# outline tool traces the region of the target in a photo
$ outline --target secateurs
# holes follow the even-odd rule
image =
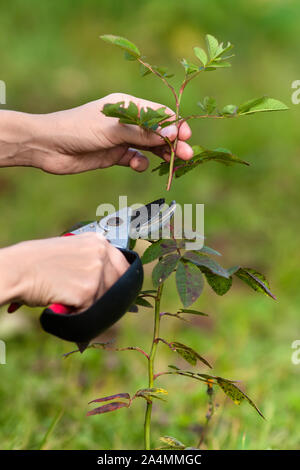
[[[142,286],[143,280],[143,268],[140,258],[137,253],[129,249],[130,239],[143,238],[159,238],[159,231],[169,222],[175,211],[176,204],[173,200],[170,205],[166,205],[164,199],[160,199],[134,210],[126,207],[97,221],[82,226],[63,235],[66,236],[75,235],[85,232],[95,232],[105,236],[108,241],[123,253],[130,265],[128,269],[108,291],[86,310],[78,313],[71,307],[54,304],[43,310],[40,320],[43,329],[47,332],[65,340],[77,343],[81,352],[88,346],[89,342],[116,322],[126,313],[135,300]],[[16,310],[11,306],[10,311]]]

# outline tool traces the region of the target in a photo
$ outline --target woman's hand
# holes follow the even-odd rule
[[[16,301],[31,306],[46,306],[52,303],[58,303],[73,307],[78,311],[84,310],[94,303],[100,297],[122,276],[129,266],[127,261],[121,252],[110,244],[103,236],[93,233],[86,233],[80,235],[22,242],[18,244],[0,250],[0,304]]]
[[[72,109],[48,114],[36,115],[7,111],[0,112],[0,166],[11,166],[15,165],[34,166],[55,174],[65,174],[78,173],[117,165],[128,166],[139,172],[146,170],[149,163],[147,158],[139,150],[149,150],[153,153],[168,161],[170,157],[169,148],[160,136],[137,126],[125,124],[120,124],[117,118],[106,117],[101,111],[106,103],[112,103],[124,101],[126,106],[132,100],[140,109],[144,107],[161,108],[163,105],[124,94],[117,93]],[[183,160],[189,160],[193,155],[192,149],[186,142],[191,136],[191,130],[187,123],[183,123],[180,127],[177,148],[177,156]],[[178,133],[177,127],[173,124],[158,132],[174,141]],[[171,109],[166,108],[167,113],[174,117],[174,113]]]

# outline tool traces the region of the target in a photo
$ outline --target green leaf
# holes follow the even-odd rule
[[[190,261],[194,264],[198,266],[203,266],[207,268],[213,273],[226,278],[229,278],[228,272],[214,260],[206,256],[196,252],[197,251],[188,251],[183,254],[184,259],[186,259]]]
[[[208,60],[206,52],[201,48],[199,47],[194,47],[194,49],[193,49],[196,56],[204,66],[206,65]]]
[[[229,104],[224,107],[221,112],[222,115],[235,115],[237,112],[237,106],[232,104]]]
[[[209,115],[213,113],[215,111],[216,107],[216,101],[214,98],[207,96],[206,96],[203,101],[203,103],[199,102],[198,101],[198,105],[203,109],[204,113]]]
[[[141,54],[137,46],[127,39],[119,36],[109,35],[103,35],[99,37],[106,42],[115,45],[119,47],[136,59],[140,57],[142,55]]]
[[[255,290],[263,293],[276,300],[276,297],[272,293],[268,282],[264,275],[250,268],[239,268],[235,273],[236,276],[244,282],[248,284],[251,288]]]
[[[220,253],[212,248],[204,245],[199,251],[207,254],[213,255],[222,256],[221,253]]]
[[[275,99],[265,96],[260,98],[251,100],[244,103],[239,106],[237,110],[237,114],[242,115],[252,114],[258,112],[277,111],[281,111],[289,109],[284,103]]]
[[[145,398],[150,404],[152,402],[152,398],[155,398],[163,401],[167,401],[164,397],[169,394],[168,393],[166,389],[161,388],[148,388],[139,390],[135,393],[135,397],[141,397]]]
[[[217,377],[217,382],[220,387],[224,392],[235,404],[240,405],[243,400],[246,400],[258,413],[263,419],[265,419],[262,413],[251,399],[234,384],[225,380],[220,377]]]
[[[156,110],[155,110],[151,108],[145,108],[147,109],[142,108],[140,112],[140,124],[144,127],[150,128],[169,118],[170,117],[165,111],[166,107],[162,107]]]
[[[206,68],[206,70],[218,68],[226,68],[231,67],[231,64],[229,62],[221,61],[223,62],[212,61],[211,64],[211,66]]]
[[[204,285],[203,277],[199,269],[193,264],[189,262],[184,262],[181,260],[179,260],[176,272],[176,282],[177,290],[179,294],[181,301],[184,307],[187,307],[194,303],[201,294],[203,289]]]
[[[126,109],[124,102],[118,102],[116,103],[109,103],[105,104],[102,110],[102,113],[109,117],[114,117],[119,118],[120,122],[123,123],[135,124],[138,125],[139,121],[138,113],[138,109],[136,105],[131,101]]]
[[[137,297],[135,301],[135,304],[141,306],[148,308],[153,308],[152,304],[148,301],[142,297]]]
[[[163,239],[157,241],[153,243],[146,249],[141,258],[143,264],[146,264],[153,261],[158,258],[166,254],[176,251],[177,247],[176,241],[172,239]]]
[[[206,38],[206,43],[210,59],[212,59],[216,57],[219,45],[218,40],[213,36],[209,34],[207,34],[205,40]]]
[[[227,279],[223,277],[217,275],[213,273],[205,267],[201,267],[201,270],[204,274],[208,283],[211,287],[217,294],[221,296],[228,292],[232,285],[232,278],[230,277]]]
[[[218,149],[214,149],[216,150],[205,150],[198,155],[196,161],[200,162],[211,161],[217,161],[226,165],[230,165],[236,163],[247,165],[249,165],[249,163],[245,161],[240,159],[230,152],[228,151],[222,151]]]
[[[172,342],[171,344],[173,348],[175,348],[176,352],[184,359],[190,364],[194,366],[197,364],[197,360],[201,361],[203,363],[209,367],[211,368],[211,366],[206,359],[201,356],[193,349],[179,342]]]
[[[208,316],[208,314],[195,310],[191,309],[181,309],[176,313],[186,313],[195,315],[204,316]]]
[[[164,282],[172,273],[175,269],[180,258],[180,255],[176,253],[177,254],[170,254],[162,258],[154,268],[152,272],[152,278],[153,284],[156,288],[160,284]]]
[[[181,65],[184,67],[185,71],[186,74],[189,75],[193,73],[197,72],[201,69],[198,66],[190,62],[186,61],[186,59],[182,59],[181,61]]]
[[[169,449],[184,449],[187,447],[182,442],[178,440],[173,437],[168,436],[164,436],[159,438],[162,443],[167,444],[167,445]]]

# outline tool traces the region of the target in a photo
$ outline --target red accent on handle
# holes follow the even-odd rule
[[[21,304],[16,302],[12,302],[9,306],[7,310],[8,313],[13,313],[21,307]]]
[[[61,304],[51,304],[49,307],[54,313],[59,314],[68,314],[72,313],[73,309],[71,307],[65,306]]]
[[[65,314],[72,313],[72,308],[58,304],[53,304],[49,307],[56,313],[61,314]],[[13,313],[17,310],[23,305],[21,304],[16,302],[12,302],[9,306],[7,310],[8,313]],[[75,234],[71,233],[66,233],[61,236],[72,236]]]

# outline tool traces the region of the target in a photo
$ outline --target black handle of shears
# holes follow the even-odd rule
[[[130,264],[129,268],[107,292],[90,307],[85,311],[78,313],[59,314],[54,312],[51,308],[46,308],[42,313],[40,320],[41,326],[45,331],[62,339],[78,343],[87,343],[118,321],[128,310],[135,300],[142,287],[143,281],[143,267],[140,258],[136,252],[124,249],[120,249]]]

